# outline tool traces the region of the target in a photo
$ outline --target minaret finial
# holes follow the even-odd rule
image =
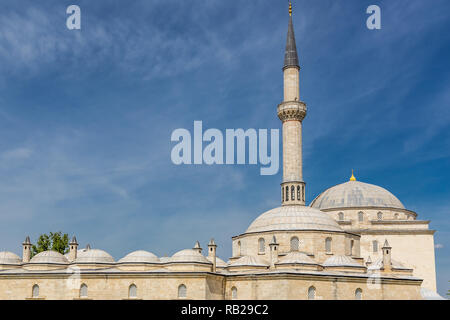
[[[292,4],[290,0],[289,5],[289,16],[292,16]]]
[[[352,170],[352,174],[349,180],[352,181],[356,181],[356,179],[354,175],[353,168]]]

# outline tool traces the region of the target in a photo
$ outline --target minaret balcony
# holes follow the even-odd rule
[[[301,101],[286,101],[281,103],[280,103],[277,108],[277,113],[280,120],[284,122],[285,121],[294,120],[298,121],[302,121],[305,117],[306,116],[307,108],[305,103]]]

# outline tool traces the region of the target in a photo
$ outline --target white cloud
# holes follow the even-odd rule
[[[437,249],[441,249],[444,248],[444,245],[442,244],[437,243],[439,244],[435,244],[435,248]]]

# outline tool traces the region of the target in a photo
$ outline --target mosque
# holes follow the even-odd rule
[[[31,244],[28,236],[23,243],[22,257],[8,251],[0,252],[0,299],[60,300],[67,299],[154,299],[216,299],[220,300],[257,299],[335,299],[358,300],[381,299],[439,299],[436,288],[434,245],[434,230],[429,229],[429,221],[419,219],[417,213],[407,209],[393,194],[381,187],[359,181],[352,175],[348,181],[325,190],[313,200],[308,207],[305,203],[305,183],[302,176],[302,123],[307,113],[306,104],[301,101],[299,91],[299,64],[290,5],[286,48],[283,67],[284,99],[277,107],[277,114],[282,123],[283,161],[283,179],[280,187],[281,205],[258,216],[242,234],[232,237],[232,256],[226,262],[215,255],[217,246],[213,239],[208,243],[205,255],[198,241],[193,247],[179,251],[170,257],[159,257],[146,250],[133,251],[117,261],[105,251],[93,248],[80,249],[76,237],[69,242],[69,253],[63,255],[55,251],[44,251],[31,258]]]

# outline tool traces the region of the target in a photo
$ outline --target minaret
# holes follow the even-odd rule
[[[27,263],[30,261],[31,253],[31,243],[30,238],[28,235],[22,245],[23,247],[22,261],[23,263]]]
[[[283,180],[281,184],[282,196],[282,205],[305,205],[305,183],[302,176],[302,122],[306,115],[306,104],[300,100],[299,87],[299,73],[300,69],[297,52],[292,17],[292,6],[289,2],[289,20],[283,70],[284,84],[284,99],[282,103],[278,105],[277,111],[279,119],[282,121],[283,143]]]
[[[212,272],[216,272],[216,251],[217,246],[215,243],[214,239],[212,238],[209,243],[208,246],[208,256],[212,261],[213,265]]]

